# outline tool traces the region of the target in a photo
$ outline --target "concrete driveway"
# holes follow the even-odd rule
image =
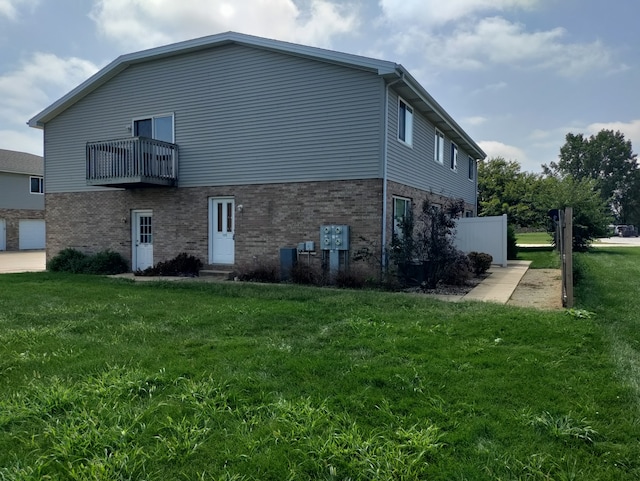
[[[44,250],[41,251],[29,251],[7,252],[0,252],[0,274],[7,273],[46,271],[46,255]]]

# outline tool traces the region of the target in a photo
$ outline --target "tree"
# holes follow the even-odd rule
[[[610,130],[602,130],[597,134],[587,138],[582,134],[566,134],[565,143],[560,150],[559,161],[542,166],[546,175],[557,177],[570,177],[577,181],[585,179],[592,179],[599,190],[603,199],[607,202],[612,213],[619,223],[630,223],[640,221],[640,176],[638,168],[637,156],[633,153],[631,141],[626,140],[621,132]]]
[[[522,227],[544,228],[547,215],[547,202],[541,202],[539,185],[542,179],[540,175],[521,171],[520,164],[516,161],[508,161],[501,157],[490,158],[486,163],[480,163],[478,170],[479,215],[486,216],[507,214],[510,223]]]
[[[540,185],[541,191],[541,197],[548,200],[547,206],[556,209],[563,209],[569,206],[573,208],[573,248],[577,251],[585,251],[595,238],[607,236],[607,227],[611,220],[608,210],[607,202],[602,198],[595,179],[583,179],[577,180],[570,176],[562,178],[555,176],[548,176],[543,179]],[[553,233],[553,226],[549,223],[549,231]]]

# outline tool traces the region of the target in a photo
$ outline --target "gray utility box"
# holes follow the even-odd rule
[[[346,251],[349,250],[349,225],[324,225],[320,227],[320,248],[323,250],[342,250]]]
[[[280,248],[280,275],[281,281],[288,281],[291,276],[291,270],[296,266],[297,262],[297,248]]]

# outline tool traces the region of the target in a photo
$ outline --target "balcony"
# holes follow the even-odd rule
[[[178,145],[170,143],[143,137],[130,138],[86,143],[86,177],[87,185],[126,188],[169,186],[177,186],[178,174]]]

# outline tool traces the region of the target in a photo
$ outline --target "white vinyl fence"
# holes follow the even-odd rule
[[[500,216],[476,217],[466,218],[462,218],[457,221],[456,232],[454,243],[458,249],[466,253],[473,252],[481,252],[490,254],[493,258],[493,264],[497,264],[507,268],[507,214]]]

